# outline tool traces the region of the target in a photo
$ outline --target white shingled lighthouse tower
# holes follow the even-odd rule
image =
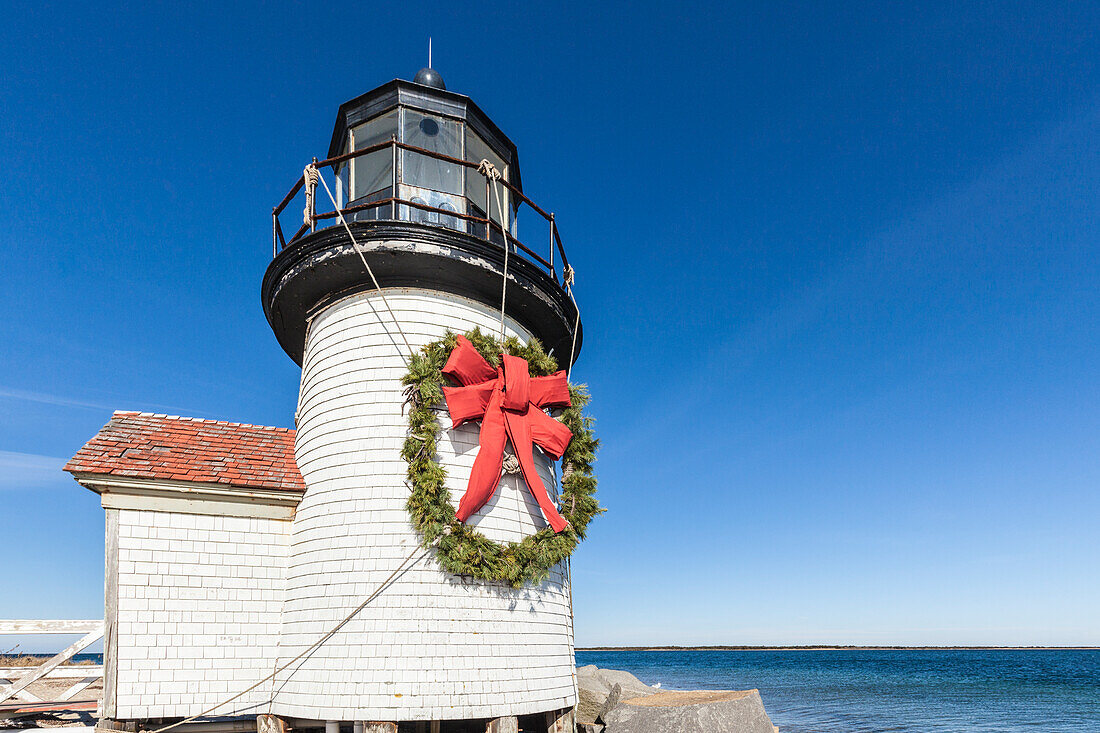
[[[559,564],[544,582],[519,588],[457,576],[443,570],[412,527],[406,505],[410,491],[400,451],[408,431],[402,382],[411,352],[452,332],[481,331],[540,342],[564,365],[578,354],[580,321],[563,277],[568,268],[553,220],[524,196],[516,147],[469,98],[446,90],[439,73],[425,68],[410,82],[395,80],[340,106],[327,158],[304,176],[308,207],[298,233],[286,239],[283,221],[297,209],[275,210],[275,256],[262,282],[263,307],[278,342],[302,368],[294,454],[306,488],[290,527],[285,596],[276,662],[295,658],[352,612],[381,585],[387,586],[332,637],[275,678],[270,711],[285,718],[326,723],[494,720],[506,731],[513,717],[534,715],[561,728],[576,700],[569,576]],[[519,541],[547,524],[520,476],[505,474],[494,497],[467,521],[496,543]],[[455,505],[463,494],[478,447],[477,424],[444,431],[437,449]],[[558,482],[551,460],[536,449],[537,470],[555,501]]]

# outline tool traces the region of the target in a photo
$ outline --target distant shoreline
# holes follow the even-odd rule
[[[920,651],[979,650],[1061,650],[1065,651],[1076,650],[1100,650],[1099,646],[902,646],[880,645],[873,646],[853,645],[794,645],[784,646],[738,645],[736,646],[622,646],[576,647],[574,651],[752,651],[833,651],[856,650],[879,650],[883,651],[904,650]]]

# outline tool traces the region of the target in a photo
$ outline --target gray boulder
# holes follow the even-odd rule
[[[578,723],[594,723],[609,694],[602,682],[590,676],[582,676],[578,669],[578,699],[576,709],[576,719]]]
[[[583,686],[609,694],[615,683],[620,685],[624,697],[637,697],[654,693],[659,689],[642,683],[637,677],[628,672],[616,670],[601,669],[593,665],[587,665],[577,669],[578,685]]]
[[[629,672],[617,670],[597,669],[594,676],[606,684],[609,692],[616,685],[620,686],[622,699],[641,697],[656,693],[660,689],[642,683],[639,679]]]
[[[776,729],[765,712],[758,690],[738,691],[705,691],[665,691],[629,699],[625,697],[602,718],[607,733],[775,733]]]
[[[602,706],[596,718],[596,722],[602,723],[609,712],[618,705],[622,697],[621,684],[617,683],[612,686],[611,691]]]
[[[629,672],[599,669],[594,665],[587,665],[577,669],[578,692],[579,696],[576,715],[578,723],[594,723],[602,712],[615,685],[620,686],[620,698],[636,698],[655,693],[656,689],[644,684]]]

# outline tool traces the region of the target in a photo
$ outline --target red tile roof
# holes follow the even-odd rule
[[[116,411],[110,420],[63,468],[69,472],[141,478],[213,483],[271,490],[304,491],[305,486],[294,457],[295,431],[287,428],[267,427],[219,421],[145,413]]]

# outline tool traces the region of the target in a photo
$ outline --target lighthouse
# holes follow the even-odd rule
[[[302,368],[294,429],[119,410],[65,465],[79,483],[100,496],[105,516],[104,687],[99,729],[122,731],[324,730],[328,733],[571,731],[576,698],[569,557],[598,508],[592,471],[596,442],[579,408],[586,398],[567,378],[583,341],[572,276],[555,217],[525,195],[516,146],[470,98],[447,90],[438,72],[423,68],[412,81],[394,80],[340,106],[326,159],[311,161],[272,214],[273,256],[260,286],[263,309],[280,347]]]
[[[289,527],[285,593],[275,664],[297,660],[273,679],[270,710],[283,718],[338,726],[357,722],[447,724],[457,721],[489,721],[506,731],[525,715],[563,730],[576,699],[570,578],[566,563],[557,563],[537,582],[514,584],[455,574],[444,568],[411,522],[407,508],[411,488],[402,448],[409,434],[404,378],[418,349],[453,334],[482,333],[527,344],[537,341],[565,369],[575,360],[582,343],[578,310],[568,288],[570,270],[554,218],[524,194],[517,147],[469,97],[447,90],[439,72],[423,68],[412,81],[393,80],[340,106],[326,159],[313,163],[273,215],[274,256],[262,280],[262,304],[271,329],[287,355],[302,367],[293,454],[306,488]],[[464,524],[494,543],[517,543],[547,527],[548,516],[530,484],[542,482],[551,503],[557,502],[561,479],[549,453],[528,446],[537,478],[504,470],[490,499],[464,518]],[[475,420],[442,431],[435,448],[452,504],[458,507],[479,454],[479,422]],[[345,620],[339,631],[314,650],[309,646]],[[305,199],[302,219],[290,202]]]

